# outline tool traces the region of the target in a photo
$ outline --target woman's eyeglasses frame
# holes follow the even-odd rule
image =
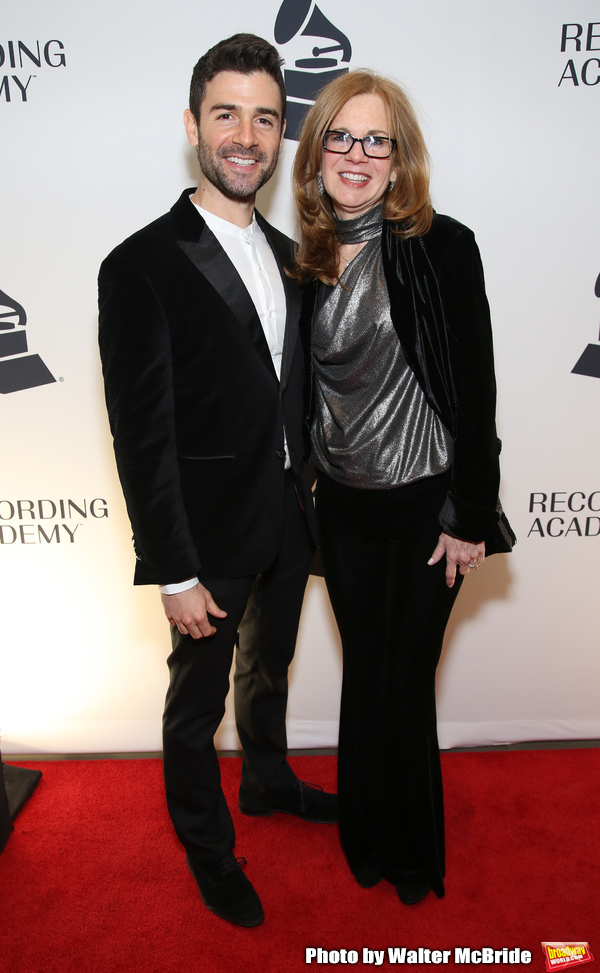
[[[335,154],[348,154],[357,142],[361,144],[364,155],[369,158],[385,159],[389,159],[396,144],[396,140],[388,137],[368,135],[362,138],[354,137],[351,133],[340,130],[327,130],[323,136],[322,144],[325,151]],[[345,136],[351,140],[351,144],[346,149],[340,149],[332,148],[326,144],[328,137],[332,135]],[[385,154],[375,154],[371,151],[368,151],[364,144],[376,139],[389,144],[389,151]]]

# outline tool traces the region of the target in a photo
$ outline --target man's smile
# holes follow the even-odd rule
[[[225,156],[228,162],[234,163],[234,164],[247,167],[251,166],[257,163],[258,159],[243,157],[233,156]]]

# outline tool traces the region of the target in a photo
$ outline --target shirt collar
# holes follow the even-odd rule
[[[205,221],[211,231],[218,233],[248,242],[253,241],[256,227],[256,221],[255,212],[253,211],[251,223],[247,227],[242,228],[206,210],[197,204],[192,200],[193,204]]]

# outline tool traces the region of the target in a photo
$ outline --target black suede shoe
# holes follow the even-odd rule
[[[395,885],[398,896],[401,902],[406,905],[412,905],[416,904],[425,898],[431,889],[431,885],[428,879],[423,875],[418,875],[412,880],[400,882]]]
[[[350,869],[358,885],[366,889],[374,887],[382,880],[383,876],[379,864],[373,859],[368,859],[348,861]]]
[[[203,860],[187,851],[186,857],[189,869],[197,882],[202,900],[207,908],[221,918],[238,925],[246,927],[256,926],[264,920],[264,914],[260,900],[248,878],[244,875],[241,866],[246,864],[245,859],[237,859],[232,855],[214,860]]]
[[[245,794],[240,787],[239,798],[239,809],[244,814],[252,816],[270,816],[275,812],[291,814],[304,820],[319,823],[335,823],[337,819],[337,795],[326,792],[320,786],[297,780],[292,787],[280,793],[258,797]]]

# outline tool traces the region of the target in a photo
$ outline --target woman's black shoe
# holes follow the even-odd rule
[[[349,867],[357,883],[364,888],[371,888],[377,885],[383,878],[379,865],[373,860],[366,860],[349,862]]]
[[[417,876],[414,880],[407,882],[400,882],[395,884],[396,890],[399,898],[402,903],[406,905],[412,905],[417,903],[424,899],[431,890],[431,885],[428,879],[424,876]]]

